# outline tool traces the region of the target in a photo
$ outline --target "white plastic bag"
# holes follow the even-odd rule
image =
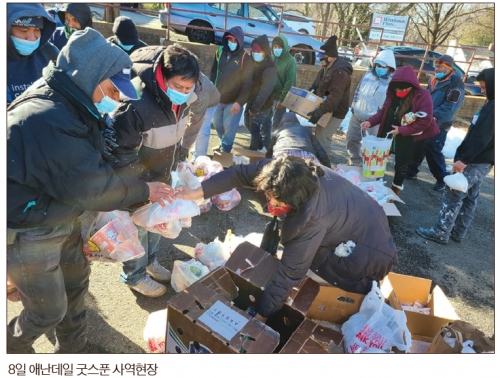
[[[336,248],[334,252],[334,254],[340,257],[348,257],[352,252],[356,245],[353,241],[350,240],[345,243],[340,243]]]
[[[167,309],[163,309],[149,314],[143,333],[143,338],[148,344],[149,351],[152,353],[165,353],[165,337],[166,333],[167,313]]]
[[[160,223],[152,226],[147,226],[147,220],[149,216],[153,203],[148,203],[134,212],[131,217],[134,223],[142,227],[148,231],[154,233],[158,233],[167,238],[172,239],[176,239],[182,230],[182,226],[180,220],[172,220],[174,221]]]
[[[190,285],[209,273],[209,269],[200,262],[194,259],[187,261],[176,260],[174,262],[171,279],[171,285],[176,292],[179,292],[190,286]]]
[[[162,208],[159,203],[154,203],[150,209],[146,222],[146,227],[151,227],[158,224],[165,223],[190,217],[196,216],[200,214],[200,207],[193,201],[177,198],[171,203],[166,202],[168,201],[163,200],[166,206]]]
[[[213,242],[211,242],[202,249],[198,249],[198,255],[195,247],[195,257],[202,263],[212,271],[219,267],[224,265],[229,258],[230,254],[228,248],[216,238]]]
[[[448,175],[444,177],[444,181],[451,189],[459,191],[466,193],[468,188],[468,181],[464,174],[462,173],[456,173],[454,174]]]
[[[241,200],[241,196],[239,192],[234,188],[232,190],[215,196],[211,198],[212,203],[220,210],[225,211],[231,210],[239,204]]]
[[[367,294],[362,303],[359,312],[351,316],[342,326],[342,331],[345,341],[345,348],[348,353],[390,353],[392,347],[396,346],[399,350],[409,353],[411,345],[411,335],[406,325],[406,316],[403,311],[393,309],[384,302],[384,297],[377,285],[376,281],[373,281],[373,285],[371,291]]]

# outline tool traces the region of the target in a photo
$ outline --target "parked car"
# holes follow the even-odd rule
[[[314,23],[312,18],[305,16],[293,13],[287,12],[283,12],[282,18],[288,26],[292,29],[301,33],[313,35],[317,34],[316,33],[316,24]]]
[[[425,53],[425,49],[417,47],[403,46],[387,46],[383,47],[381,46],[379,50],[390,49],[394,52],[396,61],[396,67],[398,68],[404,66],[412,66],[415,70],[419,70],[422,63],[422,59],[418,58],[419,56],[423,57]],[[435,60],[431,59],[425,59],[423,69],[426,75],[421,75],[421,80],[426,83],[430,77],[434,76],[435,68]],[[469,76],[464,83],[465,85],[464,89],[466,94],[471,95],[477,95],[481,96],[481,89]],[[427,57],[437,59],[442,55],[432,50],[427,50]],[[453,70],[460,72],[463,78],[465,74],[464,70],[455,63],[453,66]],[[417,56],[415,57],[401,57],[396,55],[404,55]]]
[[[189,41],[206,44],[212,43],[219,44],[225,31],[235,26],[240,26],[245,33],[244,46],[249,48],[253,39],[259,35],[266,34],[271,40],[278,35],[278,26],[280,18],[272,8],[264,4],[254,3],[166,3],[166,9],[159,12],[159,19],[163,28],[170,27],[180,33],[187,35]],[[323,43],[307,35],[287,34],[296,32],[282,22],[279,32],[286,36],[289,42],[290,54],[295,57],[297,63],[308,64],[315,64],[317,54],[313,51],[301,51],[300,49],[318,50]],[[188,26],[194,26],[210,28],[215,30],[192,29]],[[238,18],[238,16],[253,19],[249,20]],[[226,5],[228,17],[225,23]],[[170,25],[167,24],[170,14]]]

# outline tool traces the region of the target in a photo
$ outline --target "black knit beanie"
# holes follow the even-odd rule
[[[337,42],[337,36],[333,34],[320,48],[320,50],[323,50],[327,56],[335,58],[339,57],[338,56],[336,40]]]

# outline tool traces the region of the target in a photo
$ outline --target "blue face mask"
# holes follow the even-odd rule
[[[257,62],[261,62],[264,58],[264,57],[263,53],[258,53],[252,52],[252,56],[255,61]]]
[[[35,41],[30,41],[12,36],[11,37],[11,38],[17,51],[23,56],[27,56],[33,53],[39,46],[40,42],[40,38],[39,38]]]
[[[229,48],[231,51],[235,51],[238,45],[239,44],[228,41],[227,43]]]
[[[192,90],[186,94],[183,93],[172,89],[169,86],[166,92],[166,94],[174,105],[181,105],[185,103],[188,99],[191,93],[194,89],[194,85]]]
[[[439,79],[443,79],[446,75],[446,73],[442,72],[440,73],[436,73],[435,75],[436,79],[441,80]]]
[[[120,103],[105,95],[102,89],[99,84],[99,87],[104,96],[102,100],[98,103],[94,103],[97,109],[101,114],[108,113],[108,114],[113,112],[120,104]]]
[[[134,45],[123,45],[122,43],[118,41],[118,44],[123,50],[128,51],[134,47]]]
[[[378,77],[382,77],[386,75],[387,75],[388,71],[388,69],[380,68],[381,67],[377,67],[376,66],[375,71]]]
[[[273,49],[273,52],[276,57],[280,57],[282,53],[283,49]]]

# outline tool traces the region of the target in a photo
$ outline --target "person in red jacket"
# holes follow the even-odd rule
[[[407,167],[411,160],[415,147],[426,139],[433,137],[439,133],[439,128],[433,117],[433,103],[429,92],[421,87],[412,67],[404,66],[395,72],[387,91],[386,101],[381,109],[366,121],[362,122],[360,127],[364,130],[380,124],[378,136],[384,136],[388,133],[392,134],[395,140],[394,152],[395,156],[395,170],[392,189],[398,196],[403,187]],[[409,123],[403,121],[404,115],[406,119],[415,119]]]

